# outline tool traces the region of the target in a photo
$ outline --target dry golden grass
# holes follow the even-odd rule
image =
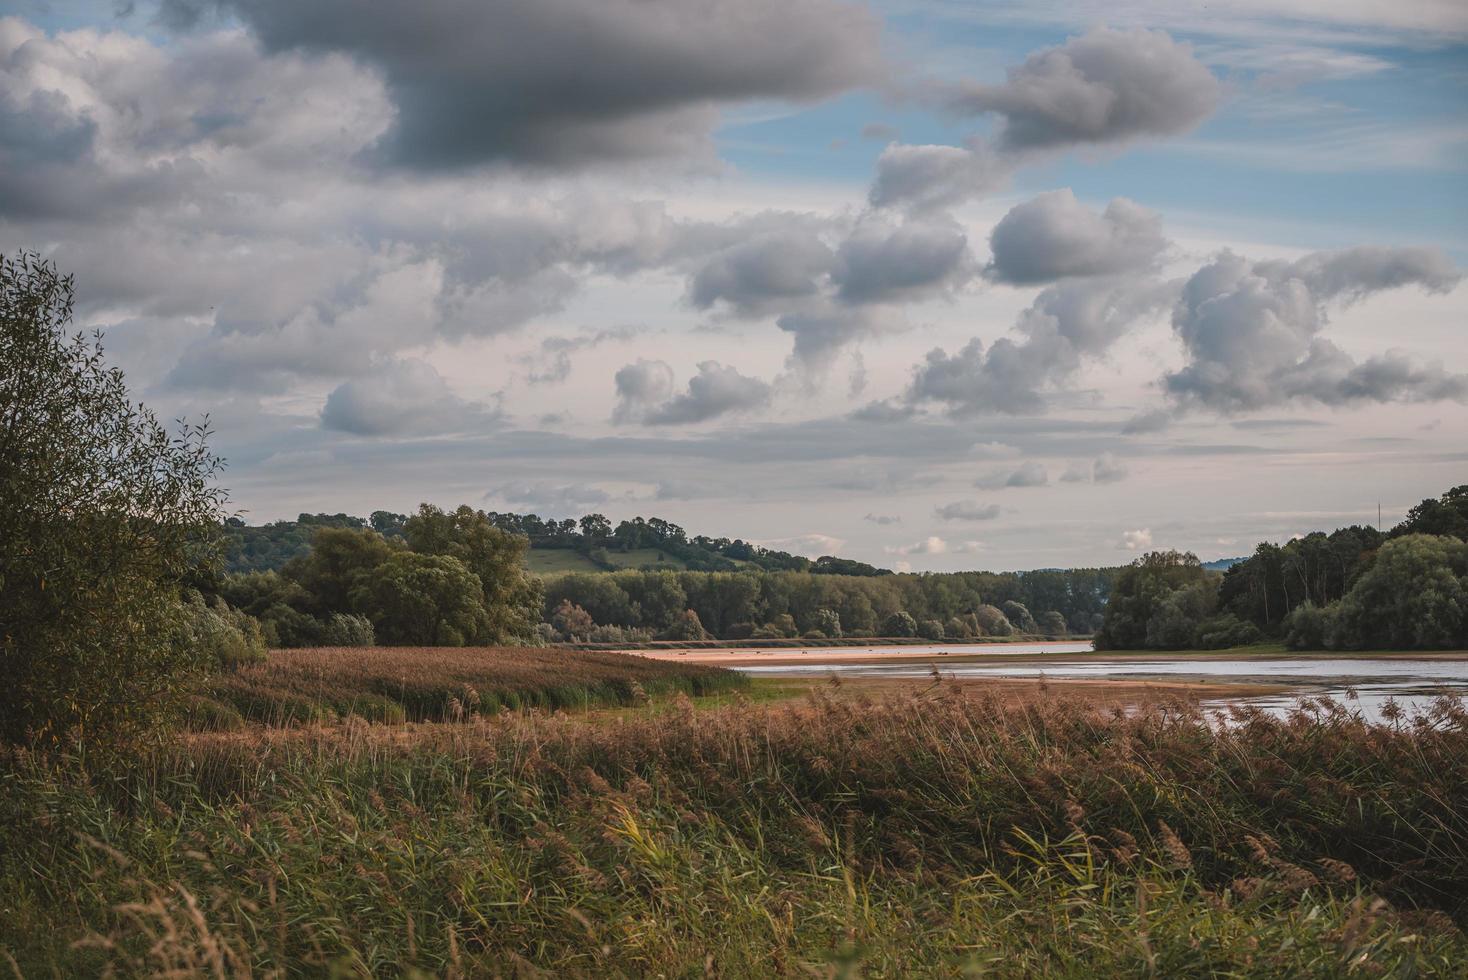
[[[247,720],[279,725],[351,716],[388,722],[458,719],[508,709],[532,708],[563,709],[634,704],[658,694],[677,692],[699,695],[745,687],[748,680],[734,672],[696,664],[662,663],[635,656],[608,652],[534,648],[428,648],[378,647],[273,650],[264,664],[251,665],[214,679],[190,715],[193,728],[230,729]]]

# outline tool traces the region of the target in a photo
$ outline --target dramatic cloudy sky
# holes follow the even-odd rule
[[[140,396],[167,416],[210,414],[234,499],[254,522],[314,511],[407,510],[423,500],[560,516],[657,514],[699,531],[922,570],[1119,563],[1150,547],[1189,548],[1208,558],[1245,553],[1256,540],[1386,516],[1468,478],[1468,7],[1458,0],[877,0],[164,0],[0,0],[0,249],[38,248],[78,279],[78,324],[98,327]]]

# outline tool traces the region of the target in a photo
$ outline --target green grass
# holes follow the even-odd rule
[[[1243,711],[1224,729],[1176,706],[1103,716],[1077,700],[1011,707],[943,686],[923,697],[870,703],[817,696],[800,707],[744,704],[613,717],[508,715],[412,729],[367,724],[198,736],[109,770],[68,757],[15,754],[0,764],[0,945],[22,976],[122,975],[773,976],[1428,976],[1460,975],[1468,956],[1468,710],[1445,700],[1422,722],[1369,727],[1337,707],[1317,703],[1288,721]]]
[[[527,554],[525,561],[526,568],[532,573],[543,576],[552,576],[578,572],[595,572],[608,571],[578,552],[570,549],[532,548]],[[626,552],[608,551],[608,561],[616,567],[612,570],[637,569],[652,566],[665,570],[686,570],[686,563],[670,554],[653,549],[634,549]]]
[[[578,572],[598,572],[603,570],[584,555],[569,549],[538,549],[532,548],[526,553],[525,566],[529,572],[539,575],[557,575]]]
[[[661,569],[682,570],[686,568],[686,564],[680,559],[668,553],[649,548],[625,551],[608,551],[608,560],[620,569],[638,569],[647,566],[656,566]]]

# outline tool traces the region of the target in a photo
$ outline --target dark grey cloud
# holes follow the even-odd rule
[[[863,126],[860,133],[862,139],[885,143],[896,140],[900,137],[900,131],[894,126],[881,122],[870,122]]]
[[[872,205],[920,210],[947,206],[1004,187],[1014,170],[1075,148],[1121,146],[1138,140],[1178,135],[1193,129],[1217,107],[1222,89],[1210,71],[1194,57],[1190,47],[1159,31],[1138,30],[1122,31],[1100,27],[1058,46],[1037,51],[1008,72],[1007,82],[996,86],[970,82],[931,84],[923,94],[930,101],[959,116],[997,115],[998,129],[993,139],[971,138],[962,146],[889,146],[879,158],[870,197]]]
[[[1035,414],[1047,410],[1047,395],[1074,375],[1086,360],[1100,358],[1138,320],[1165,307],[1176,293],[1176,285],[1151,279],[1097,278],[1066,282],[1043,289],[1018,321],[1019,339],[1000,338],[986,349],[978,337],[951,355],[936,348],[919,364],[905,397],[911,404],[937,403],[959,416],[988,413]]]
[[[1013,284],[1046,283],[1069,277],[1117,274],[1153,267],[1168,243],[1162,232],[1160,215],[1123,197],[1112,200],[1100,215],[1080,203],[1069,188],[1040,195],[1011,209],[992,231],[990,238],[992,258],[985,272],[990,279]]]
[[[1403,352],[1392,350],[1359,362],[1321,335],[1328,323],[1327,306],[1331,303],[1349,303],[1380,291],[1414,285],[1431,292],[1448,292],[1462,277],[1446,254],[1436,249],[1371,247],[1314,253],[1296,261],[1254,262],[1227,251],[1197,271],[1186,283],[1173,314],[1173,329],[1185,348],[1186,366],[1163,379],[1164,389],[1178,409],[1200,408],[1226,413],[1245,412],[1301,400],[1336,405],[1362,402],[1468,400],[1468,375],[1450,374],[1437,365],[1415,365]]]
[[[832,269],[833,252],[812,228],[792,228],[757,234],[713,254],[692,275],[689,287],[689,299],[697,308],[706,309],[721,301],[741,316],[758,316],[787,308],[791,302],[814,296]]]
[[[73,220],[111,215],[127,207],[156,202],[164,197],[170,184],[197,182],[202,169],[191,159],[157,161],[110,169],[97,156],[98,125],[94,117],[58,90],[33,87],[43,76],[45,66],[24,55],[22,45],[7,52],[0,47],[0,217],[16,220],[56,218]]]
[[[903,519],[898,515],[893,515],[869,513],[862,518],[866,521],[881,526],[889,526],[901,523]]]
[[[883,73],[878,21],[866,8],[832,0],[679,0],[504,0],[491,4],[431,0],[405,5],[356,0],[201,0],[193,4],[175,0],[175,11],[216,5],[239,17],[268,50],[347,55],[381,74],[397,112],[378,149],[391,164],[429,170],[462,168],[497,161],[558,165],[685,155],[702,151],[722,105],[756,99],[818,100],[879,79]]]
[[[958,226],[949,223],[911,221],[894,228],[876,224],[864,225],[855,230],[838,248],[832,277],[842,301],[853,304],[918,300],[942,294],[961,285],[976,273],[975,264],[966,236]]]
[[[330,393],[321,412],[320,421],[323,428],[363,436],[395,436],[469,431],[493,423],[498,414],[454,396],[442,376],[430,365],[417,359],[392,360],[378,365],[368,374],[343,383]]]
[[[971,500],[962,500],[936,507],[934,512],[936,517],[945,521],[987,521],[996,519],[1003,513],[999,504],[984,504]]]

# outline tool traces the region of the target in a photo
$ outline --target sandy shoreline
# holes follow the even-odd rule
[[[1229,660],[1320,659],[1468,660],[1468,651],[1401,652],[1263,651],[1119,651],[1103,652],[1067,650],[1005,653],[1005,648],[1036,646],[1031,642],[1011,644],[991,644],[982,651],[937,652],[900,646],[856,648],[814,648],[807,650],[792,648],[717,648],[630,650],[618,652],[650,658],[730,667],[810,665],[813,672],[820,673],[824,664],[854,664],[934,663],[940,666],[953,663],[1024,663],[1082,659],[1123,662],[1139,662],[1186,659],[1203,662]]]

